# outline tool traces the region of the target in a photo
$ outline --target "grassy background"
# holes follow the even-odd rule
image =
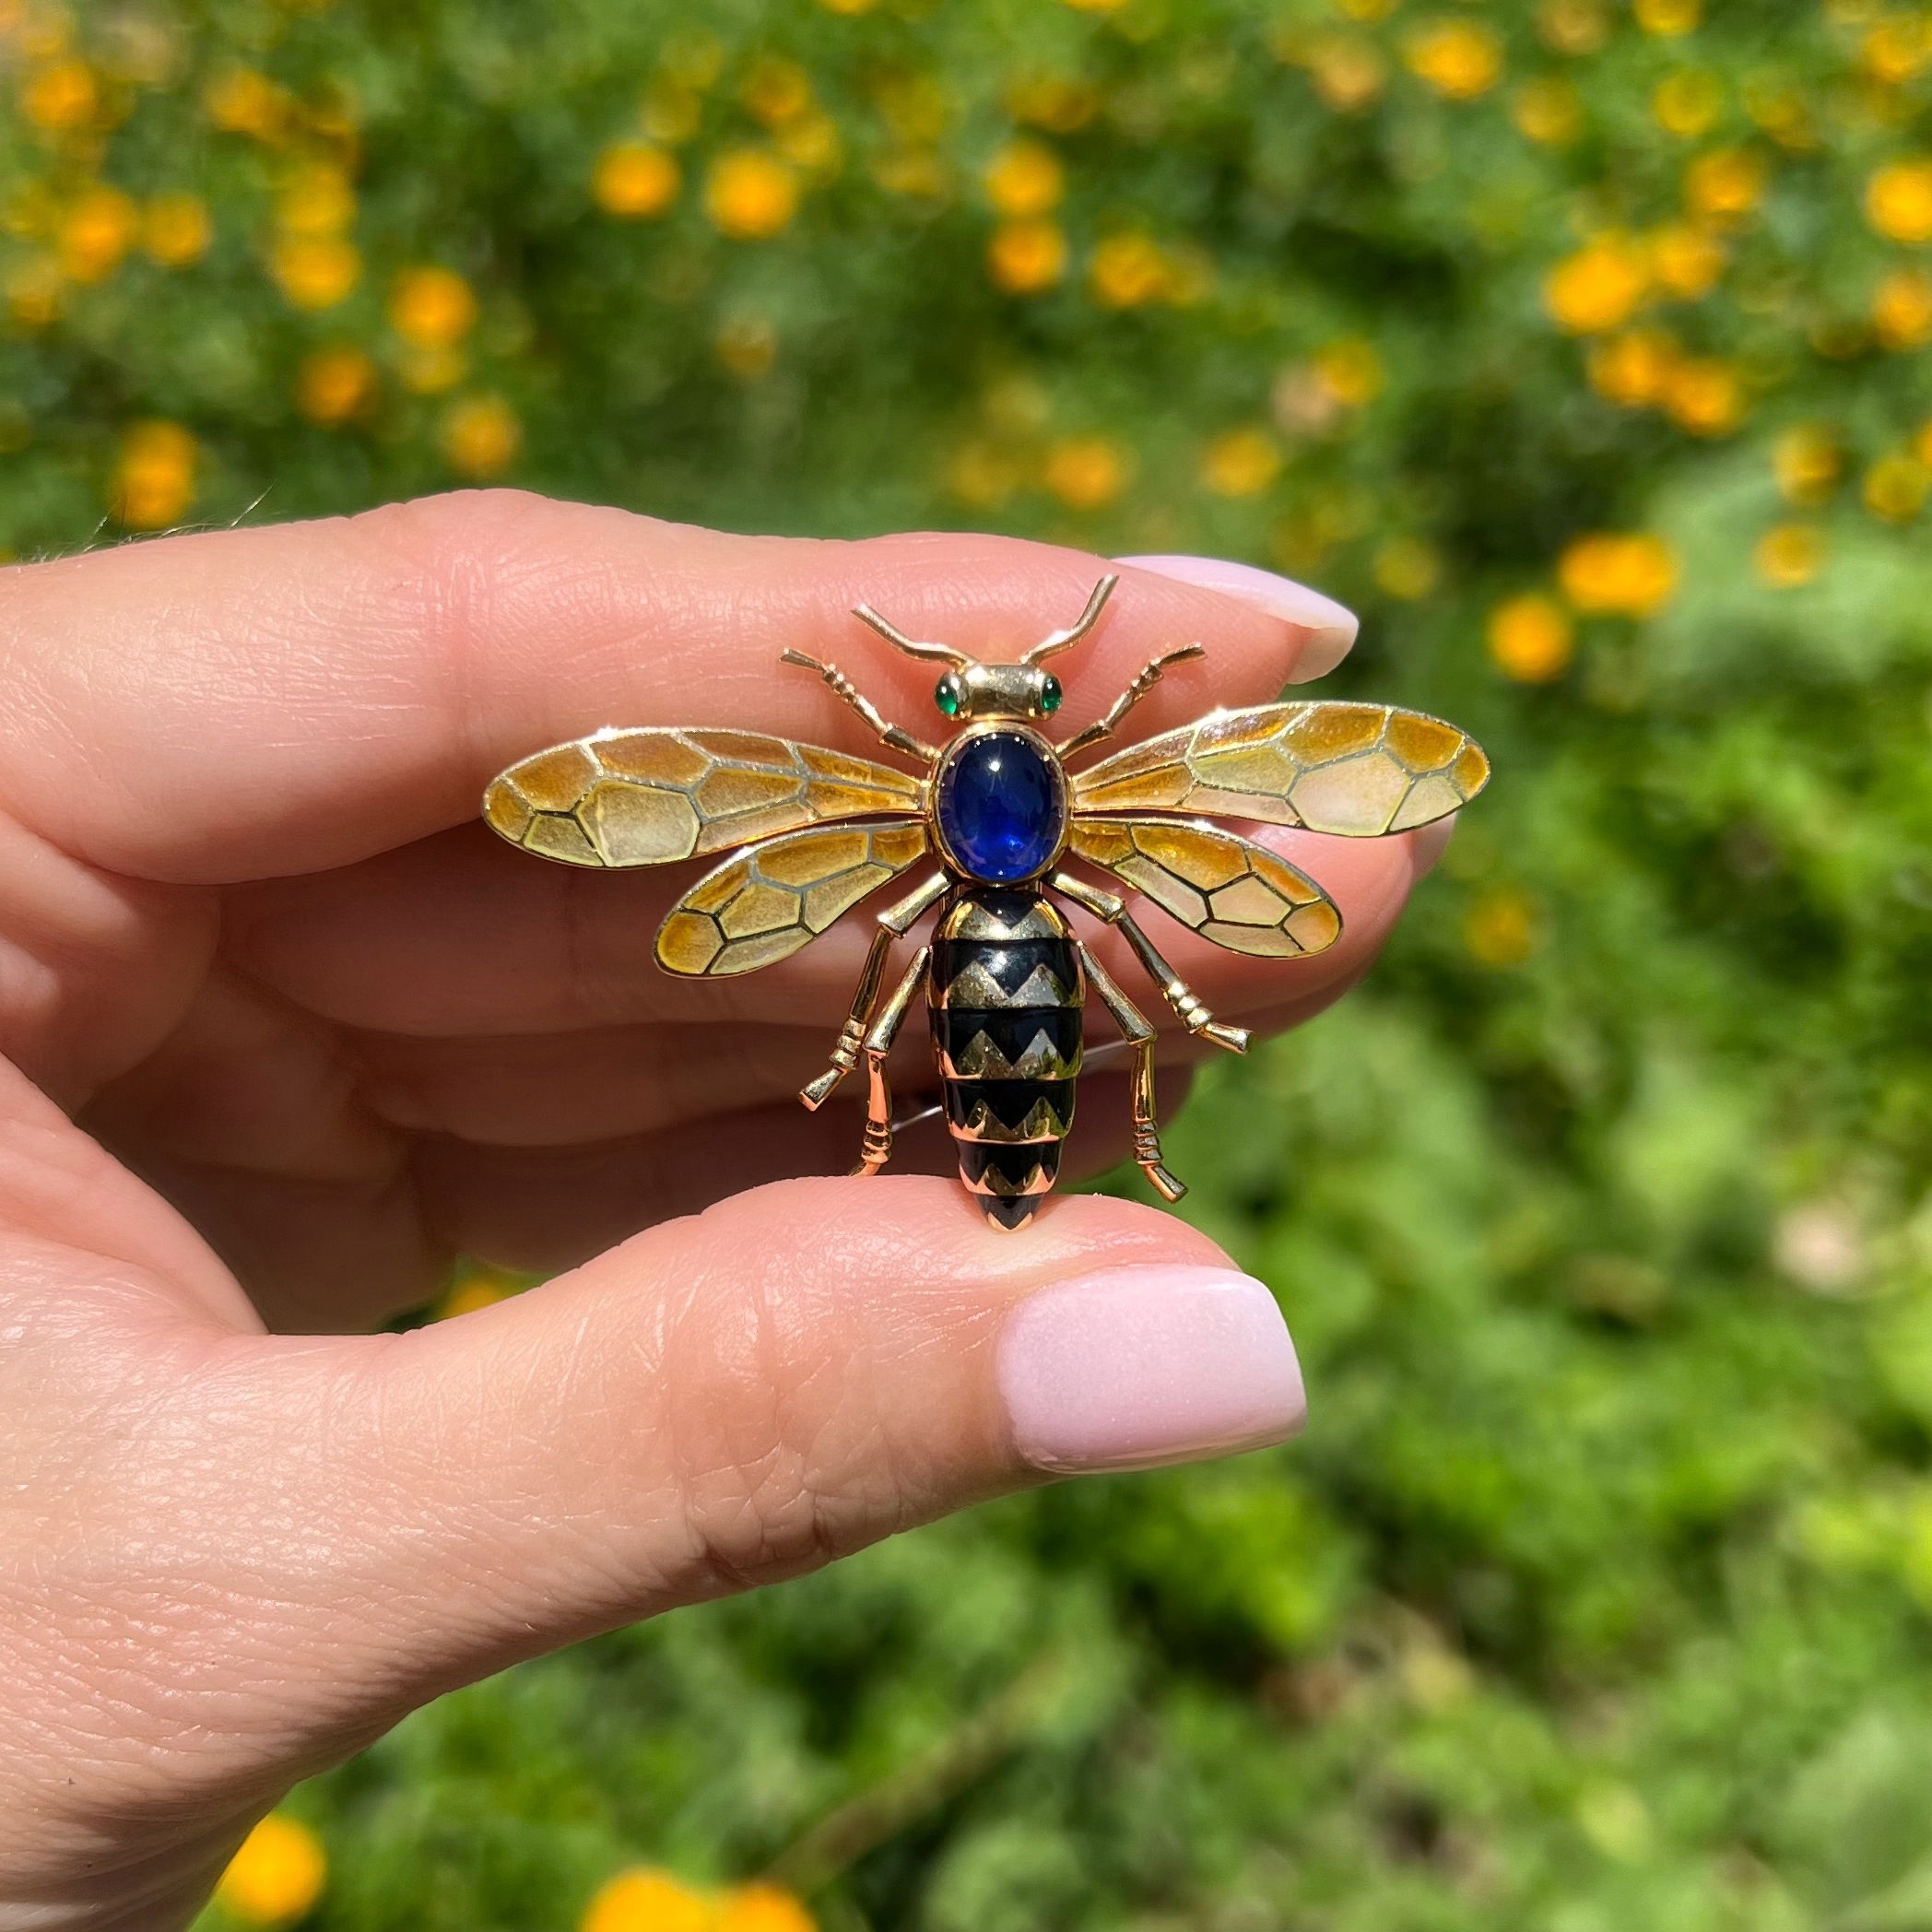
[[[1303,1348],[1316,1409],[1302,1444],[1224,1467],[1078,1485],[988,1508],[757,1599],[667,1618],[452,1697],[293,1802],[331,1854],[317,1932],[551,1932],[627,1861],[725,1883],[779,1866],[828,1928],[1619,1932],[1932,1927],[1932,1081],[1931,563],[1923,524],[1932,417],[1932,23],[1870,0],[345,0],[0,1],[0,540],[21,557],[185,520],[299,516],[489,476],[740,527],[846,534],[932,524],[1250,558],[1303,573],[1364,611],[1364,642],[1337,686],[1442,710],[1484,739],[1502,773],[1373,984],[1341,1011],[1209,1080],[1172,1141],[1194,1215],[1278,1288]]]

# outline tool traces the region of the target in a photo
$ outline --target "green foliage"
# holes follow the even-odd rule
[[[1931,796],[1932,566],[1914,519],[1928,481],[1928,22],[1870,0],[1690,0],[1424,2],[956,0],[857,8],[657,0],[126,1],[72,20],[0,4],[20,109],[0,127],[2,540],[22,556],[87,542],[100,523],[311,514],[481,475],[736,526],[833,533],[961,522],[1113,549],[1203,549],[1302,571],[1365,611],[1364,642],[1339,685],[1441,709],[1485,740],[1501,773],[1370,988],[1307,1031],[1208,1079],[1172,1146],[1199,1221],[1278,1287],[1305,1352],[1314,1412],[1302,1444],[1222,1467],[1071,1486],[984,1510],[759,1598],[671,1617],[450,1698],[299,1799],[332,1849],[325,1932],[527,1932],[567,1926],[609,1870],[644,1857],[706,1882],[754,1874],[842,1806],[876,1824],[811,1875],[829,1927],[1620,1931],[1628,1926],[1913,1932],[1932,1923],[1932,1494]]]

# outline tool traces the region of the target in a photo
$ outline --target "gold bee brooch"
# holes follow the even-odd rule
[[[800,1096],[814,1110],[864,1058],[868,1086],[860,1173],[878,1172],[892,1149],[887,1054],[922,986],[960,1178],[992,1224],[1012,1230],[1031,1220],[1054,1184],[1074,1109],[1090,985],[1128,1043],[1134,1158],[1168,1201],[1185,1192],[1162,1162],[1153,1090],[1153,1028],[1069,925],[1054,895],[1116,928],[1187,1030],[1230,1051],[1244,1051],[1247,1032],[1218,1022],[1166,961],[1119,897],[1062,869],[1069,857],[1111,875],[1211,942],[1241,954],[1288,960],[1323,951],[1340,936],[1341,915],[1323,887],[1278,855],[1205,819],[1222,817],[1368,838],[1409,831],[1453,813],[1477,795],[1490,775],[1484,752],[1456,726],[1402,708],[1352,701],[1290,701],[1215,713],[1069,773],[1068,760],[1109,737],[1171,665],[1205,654],[1194,642],[1151,660],[1098,722],[1055,744],[1042,727],[1061,702],[1061,683],[1041,666],[1092,630],[1118,580],[1100,581],[1079,618],[1009,664],[984,664],[951,646],[909,639],[866,605],[854,615],[901,653],[948,665],[934,691],[937,711],[959,727],[938,746],[889,723],[837,667],[788,649],[781,661],[813,671],[918,773],[793,740],[726,728],[609,728],[521,760],[489,783],[483,806],[488,823],[523,850],[572,866],[622,869],[731,853],[679,898],[655,936],[655,958],[666,972],[695,979],[744,974],[789,957],[868,896],[931,855],[937,869],[882,913],[830,1066]],[[933,931],[881,1002],[893,944],[937,908]]]

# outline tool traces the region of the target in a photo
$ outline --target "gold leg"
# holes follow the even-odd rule
[[[832,1050],[829,1069],[802,1089],[799,1098],[808,1111],[816,1111],[856,1066],[892,945],[946,891],[948,883],[944,873],[937,873],[908,897],[878,915],[878,925],[849,1012]]]
[[[926,744],[903,729],[889,722],[838,667],[792,648],[781,653],[781,663],[814,671],[889,748],[931,761],[938,758],[939,748]]]
[[[1196,642],[1160,655],[1147,665],[1102,717],[1054,748],[1063,760],[1111,736],[1134,706],[1154,687],[1168,666],[1206,655],[1205,647]]]
[[[1245,1053],[1251,1038],[1247,1030],[1216,1022],[1210,1011],[1171,967],[1127,911],[1125,901],[1062,872],[1056,872],[1050,880],[1053,888],[1120,931],[1174,1012],[1190,1032],[1231,1052]]]
[[[1134,1158],[1162,1198],[1172,1204],[1186,1195],[1185,1185],[1164,1166],[1159,1137],[1152,1056],[1156,1035],[1153,1028],[1132,1004],[1084,943],[1078,948],[1091,984],[1129,1044],[1131,1054],[1131,1113]]]
[[[921,947],[914,955],[907,970],[865,1039],[865,1050],[867,1076],[867,1111],[861,1160],[852,1172],[854,1176],[877,1173],[889,1158],[892,1143],[891,1098],[885,1065],[891,1046],[922,981],[929,957],[929,948]]]

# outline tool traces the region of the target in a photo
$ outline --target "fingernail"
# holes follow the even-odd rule
[[[1009,1316],[998,1348],[998,1378],[1015,1442],[1025,1460],[1041,1469],[1071,1474],[1153,1467],[1221,1455],[1280,1442],[1299,1430],[1306,1408],[1299,1365],[1282,1314],[1264,1283],[1229,1269],[1135,1266],[1108,1270],[1046,1288],[1020,1303]]]
[[[1119,558],[1115,561],[1233,596],[1310,632],[1289,681],[1299,683],[1325,675],[1341,662],[1356,639],[1360,621],[1347,607],[1318,592],[1290,578],[1236,561],[1187,555],[1146,555]]]

